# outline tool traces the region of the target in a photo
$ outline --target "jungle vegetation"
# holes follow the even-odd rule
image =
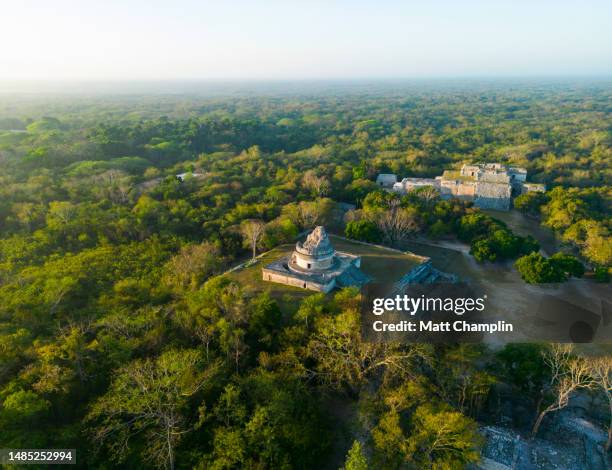
[[[482,442],[477,425],[492,415],[491,385],[502,381],[517,390],[534,389],[533,412],[556,399],[545,345],[510,346],[497,355],[478,345],[376,345],[362,342],[359,332],[359,292],[349,288],[327,296],[312,294],[290,309],[265,292],[257,292],[222,275],[227,268],[281,243],[293,242],[298,234],[320,223],[339,223],[348,237],[398,246],[408,237],[454,238],[470,244],[476,260],[495,263],[520,258],[517,265],[528,282],[561,280],[593,270],[604,281],[612,262],[610,205],[612,165],[610,110],[612,87],[606,83],[485,83],[477,87],[455,84],[431,88],[380,86],[364,91],[208,96],[194,95],[0,96],[0,441],[3,447],[77,448],[79,466],[91,468],[360,468],[458,468],[477,460]],[[499,161],[527,167],[530,181],[547,183],[548,193],[520,196],[516,207],[556,232],[564,252],[547,259],[538,254],[535,240],[513,234],[503,223],[460,201],[444,201],[427,189],[400,198],[381,191],[374,182],[377,172],[392,172],[404,176],[433,176],[469,161]],[[338,202],[355,205],[338,222]]]

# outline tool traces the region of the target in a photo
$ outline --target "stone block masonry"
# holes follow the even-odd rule
[[[400,182],[394,183],[392,191],[402,194],[424,186],[431,186],[438,190],[442,198],[455,198],[473,201],[476,207],[505,211],[510,210],[513,191],[518,194],[531,191],[545,191],[544,185],[526,182],[527,172],[524,168],[510,167],[500,163],[483,163],[485,164],[463,165],[460,171],[446,170],[444,174],[433,179],[429,178],[405,178]],[[384,177],[395,176],[385,174]]]
[[[370,281],[369,277],[360,271],[360,257],[349,253],[339,252],[334,249],[324,228],[320,225],[309,234],[304,243],[297,241],[295,250],[290,256],[279,259],[262,268],[262,280],[278,283],[325,293],[329,292],[336,287],[345,287],[351,285],[360,286]]]

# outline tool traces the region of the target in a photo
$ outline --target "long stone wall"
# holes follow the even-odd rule
[[[510,198],[481,197],[474,198],[474,205],[482,209],[489,209],[503,211],[508,211],[510,208],[511,202]]]
[[[278,283],[315,291],[329,293],[335,286],[335,279],[332,279],[331,282],[325,285],[311,282],[306,280],[302,280],[290,275],[285,275],[262,267],[262,279],[265,281]]]
[[[363,241],[349,238],[342,236],[333,234],[333,237],[348,241],[349,242],[378,248],[395,252],[402,254],[406,254],[418,258],[422,262],[430,261],[430,257],[419,255],[415,253],[408,251],[403,251],[399,249],[394,248],[378,244]]]

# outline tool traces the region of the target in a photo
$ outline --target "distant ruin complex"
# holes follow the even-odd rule
[[[397,176],[389,174],[380,174],[376,181],[381,187],[401,194],[405,194],[412,190],[427,186],[436,188],[443,199],[456,198],[473,201],[475,206],[488,209],[509,210],[511,205],[512,196],[533,191],[544,192],[546,187],[542,184],[526,182],[527,172],[525,168],[507,166],[500,163],[486,163],[482,164],[464,164],[460,171],[447,170],[440,176],[433,178],[405,178],[401,181],[397,182]]]

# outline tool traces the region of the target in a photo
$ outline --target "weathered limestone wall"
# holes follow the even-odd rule
[[[476,194],[476,183],[472,182],[464,182],[457,180],[441,180],[441,194],[451,195],[457,197],[474,197]]]
[[[464,165],[460,171],[460,175],[455,171],[445,171],[444,175],[433,180],[422,178],[406,178],[394,186],[393,191],[405,193],[412,189],[432,181],[432,185],[440,190],[441,197],[445,199],[456,198],[474,201],[475,206],[483,208],[499,210],[509,210],[511,206],[512,191],[519,193],[530,191],[544,191],[543,187],[537,186],[532,183],[525,183],[527,173],[523,168],[515,167],[508,167],[503,164],[492,163],[486,164]]]
[[[509,210],[511,203],[512,186],[508,184],[485,182],[481,181],[475,182],[464,182],[457,180],[443,180],[441,183],[441,194],[443,198],[448,198],[452,197],[474,201],[475,206],[482,208],[501,210]]]
[[[379,186],[388,188],[393,187],[394,184],[397,183],[397,176],[394,174],[378,174],[376,182]]]
[[[477,165],[463,165],[461,169],[461,175],[464,176],[476,176],[476,174],[480,171],[480,167]]]
[[[474,203],[475,206],[484,209],[490,209],[503,211],[507,211],[510,209],[511,199],[509,198],[479,197],[481,196],[475,198]]]
[[[507,173],[500,173],[492,171],[485,171],[477,174],[477,179],[479,182],[484,181],[482,182],[501,183],[510,183],[510,178]]]
[[[520,168],[510,167],[509,170],[509,174],[513,177],[513,181],[521,182],[525,182],[526,181],[527,173],[525,169]]]
[[[427,186],[431,186],[435,188],[439,189],[439,185],[438,180],[431,178],[405,178],[401,181],[393,185],[393,191],[401,194],[405,194],[415,189]]]
[[[329,269],[333,265],[334,255],[333,253],[324,257],[320,257],[318,258],[300,253],[297,251],[292,259],[298,267],[299,267],[305,270],[315,271],[319,271]]]
[[[407,181],[404,186],[407,191],[411,191],[422,187],[429,186],[436,187],[438,182],[434,179],[428,178],[423,178],[418,180]]]
[[[502,184],[483,182],[479,182],[477,188],[477,194],[474,203],[477,207],[489,209],[502,210],[509,210],[511,202],[511,186],[506,184]]]
[[[278,283],[315,291],[329,293],[335,286],[335,278],[329,283],[324,285],[302,280],[288,275],[284,275],[274,271],[262,268],[262,279],[266,281]]]
[[[539,183],[522,183],[520,186],[520,193],[523,194],[529,192],[545,192],[547,187],[543,184]]]

